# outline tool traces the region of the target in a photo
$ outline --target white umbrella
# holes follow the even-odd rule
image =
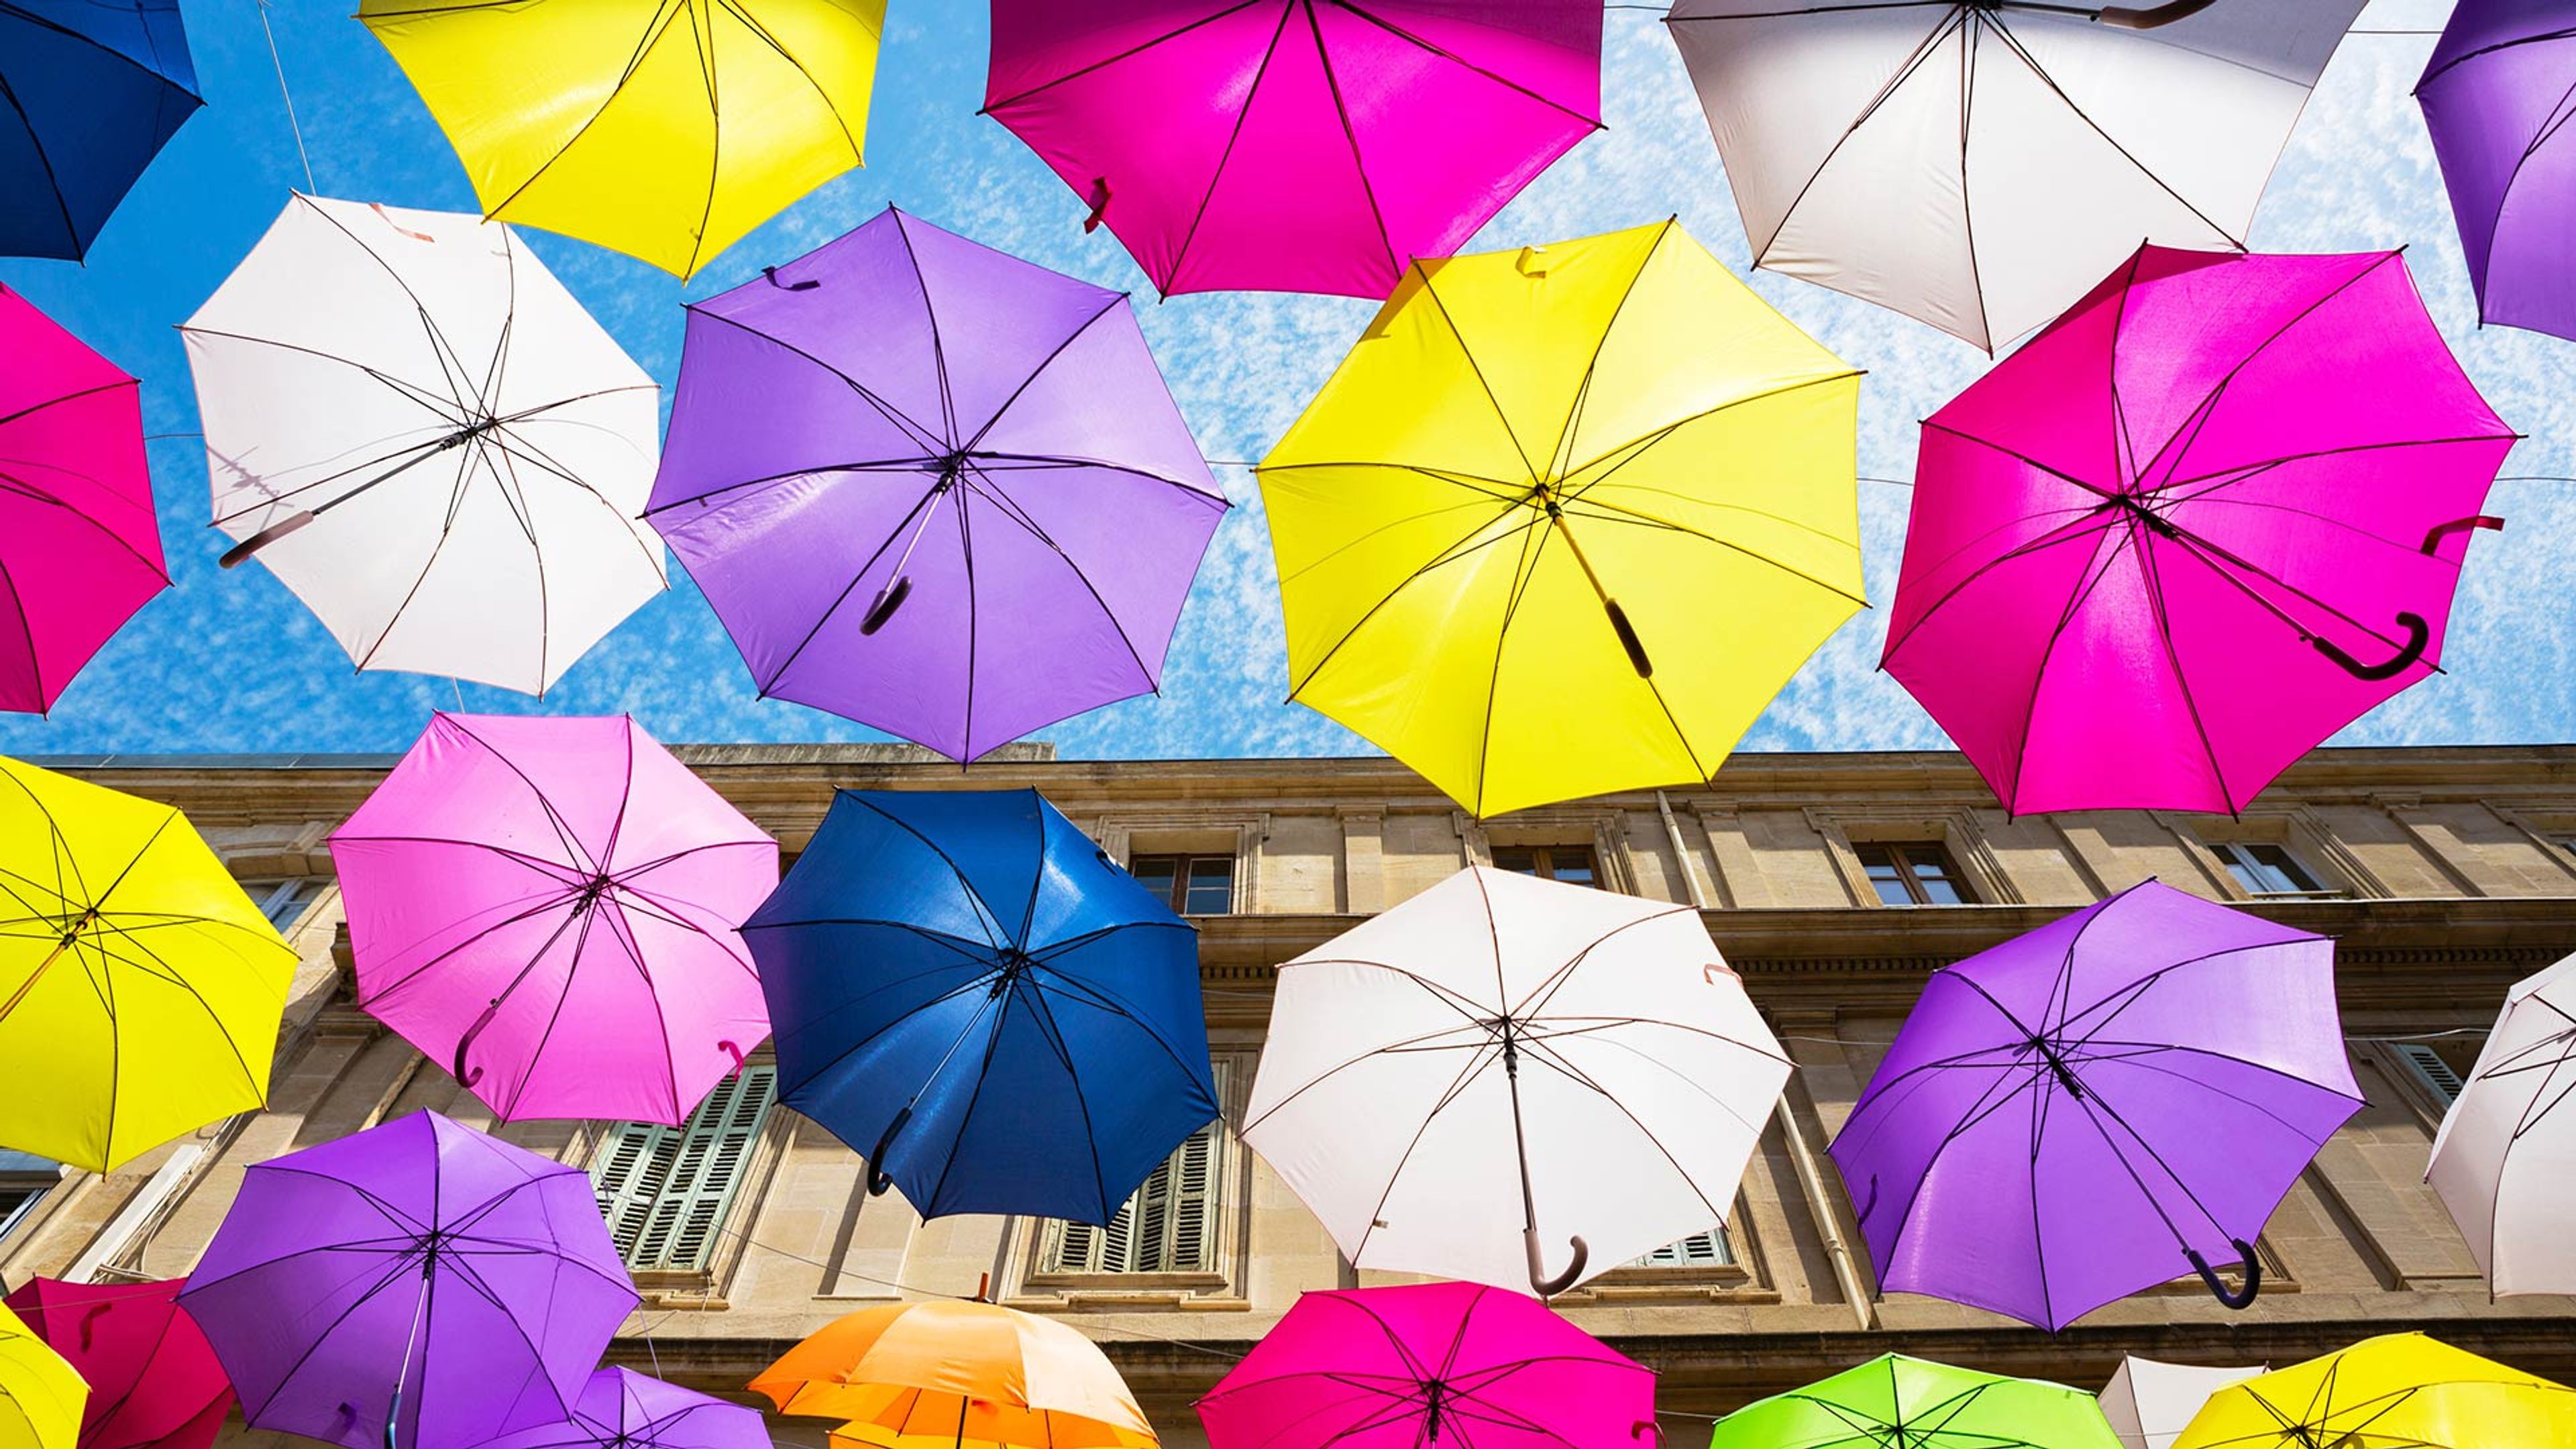
[[[1791,1068],[1692,909],[1474,867],[1281,967],[1270,1029],[1243,1134],[1316,1213],[1353,1265],[1427,1273],[1548,1295],[1720,1222]],[[1544,1261],[1571,1237],[1571,1265],[1550,1276]]]
[[[2241,249],[2259,197],[2317,77],[2365,0],[2192,0],[2125,10],[2025,0],[1801,0],[1678,0],[1668,22],[1707,113],[1758,265],[1889,306],[1990,350],[2062,312],[2145,241],[2186,249]]]
[[[2435,1143],[2427,1177],[2462,1232],[2494,1295],[2576,1293],[2576,1153],[2576,1109],[2564,1105],[2576,1087],[2576,955],[2516,984],[2464,1087],[2447,1114]]]
[[[2126,1449],[2170,1449],[2212,1394],[2267,1371],[2260,1367],[2210,1367],[2174,1364],[2127,1356],[2099,1397],[2105,1415]]]
[[[406,669],[538,692],[666,582],[663,546],[639,520],[657,461],[658,389],[508,229],[471,215],[398,209],[297,195],[239,267],[183,327],[212,475],[213,524],[240,543],[223,558],[227,567],[255,554],[316,614],[360,668]]]

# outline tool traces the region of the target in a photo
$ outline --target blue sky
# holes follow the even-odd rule
[[[1373,310],[1349,299],[1202,294],[1161,304],[1107,232],[1082,234],[1083,206],[999,125],[981,117],[985,7],[962,0],[893,0],[864,169],[828,184],[732,249],[687,288],[638,262],[543,232],[525,237],[639,362],[667,384],[678,364],[682,306],[841,234],[892,201],[944,227],[1137,295],[1148,337],[1208,457],[1257,459],[1318,386]],[[218,572],[202,451],[183,435],[152,444],[161,521],[177,587],[151,603],[74,683],[50,719],[0,715],[0,752],[399,750],[454,693],[447,679],[358,673],[298,602],[257,566]],[[187,125],[108,227],[87,264],[0,261],[4,280],[144,381],[147,432],[186,435],[197,427],[176,324],[192,312],[261,234],[302,176],[254,0],[182,0],[208,108]],[[2508,475],[2576,475],[2576,344],[2502,329],[2481,330],[2419,114],[2408,95],[2431,38],[2358,34],[2333,61],[2276,175],[2253,236],[2261,249],[2343,251],[2403,245],[2428,302],[2489,398],[2530,440],[2507,465]],[[2445,657],[2449,673],[2409,692],[2341,736],[2346,743],[2558,741],[2576,737],[2576,484],[2506,483],[2492,502],[2510,528],[2478,538]],[[1274,577],[1252,475],[1228,466],[1218,470],[1234,500],[1177,634],[1162,697],[1116,705],[1044,731],[1068,756],[1103,757],[1361,753],[1364,743],[1288,703]],[[1478,237],[1478,250],[1590,234],[1677,214],[1686,228],[1741,273],[1746,249],[1705,124],[1655,13],[1607,13],[1606,129],[1549,172]],[[756,700],[740,658],[676,565],[673,585],[579,663],[544,701],[466,685],[467,707],[506,712],[633,713],[665,741],[867,739],[870,731],[801,706]],[[321,193],[400,205],[473,210],[473,198],[451,151],[396,68],[339,0],[279,0],[270,13]],[[1760,292],[1868,374],[1862,404],[1862,473],[1910,477],[1918,422],[1987,367],[1984,354],[1914,322],[1803,284],[1754,273]],[[1875,670],[1885,612],[1873,609],[1845,628],[1773,705],[1747,749],[1937,747],[1942,735],[1902,691]],[[1907,496],[1900,487],[1861,485],[1871,598],[1893,590]],[[2441,0],[2376,0],[2360,23],[2376,30],[2439,26]]]

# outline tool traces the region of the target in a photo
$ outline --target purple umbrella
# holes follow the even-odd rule
[[[673,418],[647,515],[683,560],[743,653],[761,693],[816,706],[967,760],[1072,714],[1156,689],[1174,622],[1226,503],[1154,365],[1125,296],[1011,257],[890,210],[852,232],[747,284],[691,307]]]
[[[2332,942],[2148,882],[1936,973],[1831,1148],[1860,1216],[1882,1286],[1990,1309],[2053,1330],[2112,1300],[2195,1270],[2228,1307],[2250,1305],[2260,1282],[2252,1239],[2327,1138],[2362,1106],[2336,1015]],[[2244,1285],[2228,1291],[2207,1260],[2241,1259]]]
[[[2576,114],[2576,0],[2460,0],[2416,89],[2450,195],[2483,320],[2576,339],[2576,270],[2567,265],[2567,238],[2576,226],[2576,141],[2569,140],[2568,123]]]
[[[637,1295],[606,1229],[587,1174],[426,1111],[255,1165],[180,1297],[231,1377],[249,1424],[363,1449],[467,1449],[512,1431],[561,1422]]]
[[[565,1421],[509,1434],[491,1442],[485,1449],[774,1449],[760,1412],[620,1368],[601,1368],[589,1376]]]

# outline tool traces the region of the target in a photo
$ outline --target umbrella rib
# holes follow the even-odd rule
[[[1280,19],[1255,71],[1226,142],[1210,175],[1207,186],[1167,270],[1167,280],[1179,280],[1182,267],[1233,156],[1284,36],[1301,0],[1287,0],[1282,6]],[[1208,23],[1235,11],[1229,10],[1207,17]],[[1098,63],[1104,67],[1120,57]],[[985,109],[989,112],[994,108],[989,104]]]
[[[1482,497],[1518,504],[1529,499],[1528,489],[1516,489],[1503,481],[1461,471],[1385,460],[1362,461],[1312,461],[1277,463],[1265,461],[1255,465],[1256,474],[1305,470],[1358,469],[1378,469],[1412,472],[1439,482],[1450,483]]]
[[[1031,989],[1015,994],[1025,996],[1033,1022],[1039,1026],[1040,1034],[1064,1069],[1069,1090],[1081,1122],[1082,1141],[1091,1162],[1101,1225],[1105,1226],[1115,1214],[1100,1154],[1096,1128],[1080,1076],[1058,1024],[1046,1004],[1043,991],[1036,989],[1032,979]]]
[[[924,316],[930,332],[934,376],[943,416],[943,442],[950,448],[957,447],[957,416],[937,313],[901,211],[889,206],[896,234],[902,245],[923,306]]]
[[[1539,1037],[1523,1037],[1523,1044],[1531,1059],[1595,1094],[1625,1118],[1668,1164],[1713,1217],[1721,1222],[1728,1216],[1728,1209],[1712,1202],[1694,1175],[1625,1103]],[[1728,1114],[1746,1126],[1754,1126],[1728,1107]],[[1677,1077],[1681,1075],[1667,1067],[1665,1071]],[[1724,1101],[1704,1092],[1724,1107]],[[1640,1059],[1661,1066],[1639,1053]],[[1616,1045],[1607,1038],[1597,1038],[1608,1044]]]
[[[1444,1051],[1481,1050],[1490,1043],[1490,1036],[1458,1041],[1435,1047],[1428,1044],[1477,1026],[1471,1022],[1373,1045],[1313,1075],[1244,1123],[1241,1131],[1248,1134],[1301,1097],[1343,1072],[1382,1055],[1403,1055],[1429,1050]]]
[[[447,389],[450,402],[469,418],[482,408],[479,394],[471,405],[458,391],[459,374],[450,371],[451,363],[461,370],[463,357],[440,329],[425,302],[392,264],[335,216],[312,199],[298,195],[296,199],[364,254],[412,303]],[[508,324],[505,310],[504,335]]]
[[[605,862],[594,858],[581,842],[571,823],[557,808],[534,779],[502,750],[479,734],[458,715],[441,712],[440,716],[453,729],[478,746],[524,785],[570,857],[568,864],[585,878],[602,870]]]
[[[947,1181],[962,1153],[958,1150],[967,1138],[985,1086],[990,1082],[993,1066],[1006,1025],[1008,1009],[1018,993],[1009,991],[1002,996],[1003,1005],[994,1011],[994,1024],[987,1035],[983,1055],[964,1109],[958,1116],[957,1132],[948,1155],[924,1200],[914,1205],[923,1217],[936,1216]],[[979,1004],[957,1041],[905,1104],[915,1105],[945,1071],[949,1060],[990,1006],[991,996]],[[870,1170],[883,1171],[882,1164],[869,1162]]]
[[[1316,53],[1363,197],[1369,208],[1390,271],[1399,281],[1407,263],[1395,255],[1393,241],[1360,150],[1354,127],[1332,63],[1315,5],[1310,0],[1303,7],[1316,48]]]
[[[770,345],[812,364],[839,379],[890,423],[908,435],[929,456],[937,456],[945,451],[940,439],[849,374],[818,356],[769,333],[765,333],[721,312],[710,310],[709,304],[692,304],[686,309],[692,318],[702,318],[731,327],[760,342]]]
[[[551,593],[544,573],[542,548],[524,481],[519,477],[516,457],[506,448],[487,445],[488,435],[476,439],[467,449],[485,462],[494,489],[520,528],[529,548],[535,574],[538,622],[536,633],[536,693],[541,699],[552,676]],[[497,456],[498,466],[491,466]]]
[[[29,500],[43,506],[61,509],[82,525],[115,545],[120,550],[148,569],[166,585],[173,582],[165,564],[147,558],[129,542],[96,516],[76,506],[47,490],[28,482],[22,474],[0,469],[0,482],[16,486],[31,496]]]
[[[1770,233],[1751,247],[1755,267],[1766,267],[1769,249],[1788,226],[1800,206],[1844,148],[1918,71],[1953,33],[1964,32],[1970,7],[1945,0],[1899,0],[1883,8],[1937,8],[1950,12],[1926,36],[1834,142],[1772,226]],[[1682,17],[1667,24],[1687,21],[1755,17]],[[1813,13],[1809,10],[1781,12],[1789,14]]]
[[[0,415],[1,428],[52,408],[125,388],[135,388],[139,397],[139,380],[119,374],[117,379],[53,396],[20,409]]]
[[[230,1026],[187,978],[148,946],[102,918],[101,925],[111,932],[128,940],[167,975],[161,979],[185,992],[202,1010],[240,1069],[243,1081],[264,1108],[267,1094],[261,1087],[250,1061],[245,1055]],[[130,969],[139,969],[135,962],[118,963],[94,937],[86,945],[100,954],[102,976],[112,964],[125,964]]]
[[[86,249],[76,222],[70,213],[61,182],[56,173],[50,156],[23,104],[4,76],[0,76],[0,98],[15,116],[42,168],[54,203],[54,211],[61,221],[65,238],[76,254]],[[77,36],[95,49],[114,54],[113,50],[83,36]],[[33,19],[14,5],[8,10],[13,18]],[[44,28],[61,30],[65,34],[78,34],[65,27],[46,24]]]
[[[848,473],[922,473],[931,459],[914,456],[814,465],[745,479],[715,487],[691,497],[675,499],[647,508],[640,517],[651,519],[692,502],[704,508],[716,495],[772,486],[821,474]],[[524,0],[505,0],[505,3],[524,3]]]
[[[2200,535],[2177,529],[2171,539],[2205,566],[2216,576],[2232,585],[2306,640],[2316,633],[2230,570],[2240,570],[2275,586],[2364,635],[2393,649],[2401,647],[2378,627],[2360,621],[2314,595],[2244,559]],[[2429,672],[2441,673],[2439,665],[2425,665]]]
[[[1501,1058],[1497,1049],[1489,1056],[1481,1052],[1471,1055],[1467,1063],[1435,1102],[1389,1172],[1385,1185],[1372,1209],[1370,1226],[1361,1232],[1359,1242],[1349,1257],[1355,1267],[1375,1230],[1377,1222],[1412,1156],[1438,1116],[1492,1062]]]
[[[1959,156],[1959,201],[1969,277],[1974,294],[1979,340],[1990,353],[1994,345],[1992,318],[1987,304],[1977,247],[1970,182],[1970,164],[1973,127],[1973,94],[1985,26],[1980,22],[1994,19],[2000,32],[1999,10],[1982,15],[1973,7],[1962,7],[1960,101],[1958,110]]]
[[[2144,518],[2132,515],[2129,520],[2131,538],[2135,545],[2147,597],[2157,619],[2157,636],[2222,801],[2231,817],[2238,815],[2238,804],[2201,709],[2190,686],[2179,648],[2176,644],[2153,539],[2146,535]]]
[[[438,537],[431,547],[418,574],[364,653],[356,658],[355,667],[363,672],[402,621],[403,616],[428,579],[454,530],[456,515],[470,486],[468,475],[477,454],[477,449],[460,449],[457,479],[451,485],[446,516],[442,520]]]
[[[971,513],[962,489],[953,496],[964,581],[966,612],[966,643],[963,698],[961,702],[960,752],[967,759],[975,758],[975,705],[980,637],[980,603],[973,552]],[[1034,885],[1032,898],[1023,916],[1021,933],[1012,938],[1016,942],[1024,939],[1027,923],[1034,910]]]
[[[1063,984],[1053,987],[1047,986],[1035,972],[1030,974],[1028,989],[1043,1002],[1045,991],[1052,989],[1076,999],[1086,1000],[1102,1009],[1124,1017],[1134,1025],[1168,1057],[1192,1086],[1199,1086],[1199,1078],[1192,1066],[1141,1016],[1119,999],[1086,983],[1076,982],[1061,971],[1050,972]],[[1054,1028],[1053,1008],[1047,1007],[1046,1014],[1050,1027]],[[1211,1097],[1212,1115],[1221,1115],[1221,1110]]]
[[[382,385],[398,397],[417,406],[451,429],[465,420],[441,410],[459,406],[452,397],[443,398],[424,387],[351,358],[281,340],[189,324],[180,324],[177,329],[186,338],[211,338],[280,350],[349,368]]]
[[[29,674],[36,687],[39,701],[45,700],[43,660],[34,635],[25,596],[20,590],[12,567],[6,559],[0,559],[0,587],[18,607],[13,610],[26,651]]]
[[[486,219],[495,219],[547,174],[551,167],[585,138],[589,130],[601,120],[669,28],[673,20],[689,8],[690,0],[656,0],[656,12],[649,17],[634,49],[617,78],[597,107],[554,152],[501,200],[483,209]]]
[[[1467,341],[1439,295],[1431,271],[1416,261],[1415,266],[1421,275],[1421,294],[1428,297],[1456,343],[1461,358],[1466,361],[1507,440],[1511,442],[1526,474],[1534,481],[1540,476],[1490,383],[1483,373]]]
[[[2134,532],[2114,533],[2107,522],[2099,534],[2091,535],[2095,556],[2086,562],[2087,577],[2079,574],[2079,582],[2047,638],[2032,673],[2031,687],[2019,715],[2021,722],[2020,739],[2014,755],[2011,795],[2004,801],[2008,814],[2015,812],[2021,796],[2022,779],[2031,750],[2030,728],[2055,650],[2077,618],[2135,540]],[[2104,535],[2109,535],[2107,550],[2103,545]]]
[[[981,478],[990,488],[971,482],[967,485],[1005,517],[1022,528],[1063,562],[1116,633],[1138,671],[1152,689],[1159,693],[1159,681],[1156,669],[1148,664],[1121,621],[1078,563],[1031,517],[993,481],[969,462],[960,473],[960,479]]]
[[[1581,505],[1601,510],[1608,522],[1622,522],[1673,530],[1741,555],[1822,589],[1856,605],[1867,606],[1865,597],[1739,544],[1703,530],[1615,504],[1593,499],[1587,495],[1566,504],[1569,509]],[[1817,532],[1801,524],[1792,524],[1810,532]]]
[[[2413,448],[2515,442],[2517,436],[2509,431],[2495,433],[2433,438],[2413,438],[2354,444],[2289,454],[2194,477],[2169,479],[2144,495],[2158,498],[2176,489],[2202,483],[2212,484],[2208,489],[2174,500],[2175,506],[2208,499],[2221,490],[2248,482],[2267,472],[2289,464],[2371,452]],[[2417,544],[2381,539],[2410,552],[2420,552]]]
[[[852,571],[850,580],[818,616],[802,638],[765,680],[754,677],[760,694],[766,698],[794,667],[805,650],[832,620],[855,592],[863,578],[906,532],[907,528],[934,506],[939,495],[935,487],[923,492],[878,546]]]
[[[781,59],[796,71],[832,116],[852,154],[854,163],[862,162],[862,144],[836,102],[799,57],[795,55],[749,12],[747,7],[732,0],[719,0],[725,10],[771,48]],[[882,44],[881,26],[870,38]],[[864,17],[853,16],[859,19],[865,29]]]
[[[1143,41],[1128,49],[1090,63],[1008,97],[989,101],[979,110],[979,114],[993,114],[1004,108],[1015,106],[1051,88],[1105,69],[1190,32],[1215,23],[1233,14],[1254,8],[1262,0],[1238,0],[1238,2],[1169,31]]]
[[[716,58],[714,52],[717,5],[683,0],[691,21],[689,34],[705,88],[710,133],[706,191],[698,227],[692,232],[690,253],[683,276],[693,276],[705,260],[704,247],[721,178],[723,162],[721,112]],[[698,22],[704,21],[703,36]]]
[[[1030,371],[971,436],[958,446],[960,450],[970,452],[984,441],[1027,391],[1042,376],[1093,326],[1129,300],[1125,292],[1108,293],[1108,299],[1100,309],[1074,328]]]
[[[1483,67],[1395,24],[1352,0],[1328,0],[1337,8],[1380,28],[1418,48],[1581,122],[1593,130],[1606,129],[1601,121],[1564,105],[1537,91]]]
[[[365,1307],[398,1278],[412,1271],[413,1265],[398,1257],[374,1285],[362,1291],[309,1341],[303,1351],[279,1378],[275,1388],[261,1400],[257,1410],[252,1410],[244,1397],[245,1421],[254,1421],[282,1396],[334,1332],[361,1308]]]
[[[1591,940],[1564,963],[1539,981],[1513,1008],[1516,1015],[1535,1022],[1561,988],[1593,953],[1614,938],[1634,929],[1679,917],[1696,917],[1697,909],[1686,904],[1669,908],[1652,910],[1623,922]]]
[[[1481,523],[1397,583],[1364,613],[1320,656],[1302,680],[1293,680],[1289,698],[1294,698],[1331,664],[1342,648],[1411,585],[1438,569],[1499,545],[1524,532],[1545,526],[1545,516],[1515,501]],[[1530,511],[1530,517],[1505,532],[1478,542],[1480,536],[1517,512]]]
[[[1642,282],[1643,276],[1677,223],[1677,218],[1669,218],[1660,225],[1614,305],[1595,343],[1568,407],[1568,411],[1550,455],[1551,468],[1572,461],[1571,453],[1600,359],[1628,303]],[[1561,480],[1567,474],[1559,472],[1555,476]]]
[[[1504,655],[1508,647],[1511,625],[1530,584],[1535,580],[1537,566],[1553,529],[1531,528],[1522,534],[1520,555],[1504,608],[1496,628],[1488,685],[1475,762],[1476,815],[1481,816],[1491,764],[1495,715]]]
[[[1847,367],[1840,371],[1810,376],[1737,397],[1668,422],[1596,454],[1568,472],[1569,480],[1606,463],[1611,464],[1599,475],[1566,491],[1563,496],[1572,501],[1582,498],[1654,446],[1687,427],[1740,408],[1752,406],[1811,388],[1862,379],[1865,372]]]

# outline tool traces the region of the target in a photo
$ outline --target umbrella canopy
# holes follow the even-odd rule
[[[1303,1294],[1274,1328],[1196,1405],[1212,1449],[1409,1449],[1446,1442],[1467,1449],[1591,1449],[1640,1444],[1653,1431],[1655,1375],[1530,1298],[1473,1284],[1429,1283]]]
[[[2576,1241],[2569,1232],[2566,1187],[2576,1169],[2576,1113],[2561,1110],[2576,1079],[2576,955],[2514,986],[2475,1066],[2442,1123],[2427,1174],[2496,1295],[2576,1292]]]
[[[2311,1449],[2320,1445],[2354,1449],[2542,1449],[2576,1442],[2576,1391],[2414,1333],[2373,1337],[2343,1351],[2250,1379],[2215,1394],[2176,1442],[2174,1449]]]
[[[2576,338],[2576,279],[2564,264],[2564,240],[2576,223],[2576,147],[2557,145],[2576,106],[2576,5],[2563,0],[2462,0],[2454,9],[2416,90],[2448,189],[2483,321]]]
[[[209,1449],[234,1401],[233,1390],[202,1331],[174,1301],[183,1284],[179,1280],[87,1284],[34,1276],[7,1297],[6,1304],[90,1386],[78,1437],[78,1449]]]
[[[1771,309],[1671,222],[1565,243],[1416,264],[1358,345],[1260,467],[1285,611],[1292,695],[1396,755],[1479,816],[1619,789],[1706,780],[1802,661],[1863,604],[1853,463],[1859,374]]]
[[[983,1302],[936,1300],[887,1304],[847,1314],[802,1340],[749,1384],[786,1414],[845,1420],[831,1437],[840,1449],[1150,1449],[1158,1440],[1116,1369],[1097,1345],[1068,1324]]]
[[[77,1372],[9,1309],[0,1306],[0,1407],[0,1449],[74,1449],[89,1390]]]
[[[741,650],[761,693],[828,710],[965,760],[1066,716],[1156,689],[1175,620],[1226,503],[1156,369],[1125,297],[978,245],[893,210],[759,280],[691,306],[667,451],[651,497],[650,519],[683,559]]]
[[[170,582],[159,537],[141,426],[138,383],[5,286],[0,284],[0,615],[16,625],[0,624],[0,710],[49,711],[73,676],[132,614]],[[0,32],[11,24],[13,12],[0,12]]]
[[[0,121],[0,255],[82,259],[109,216],[171,136],[201,105],[177,0],[13,0],[0,11],[0,92],[9,98],[6,121]]]
[[[1365,7],[1283,0],[1111,0],[997,0],[985,110],[1023,139],[1092,209],[1086,230],[1106,223],[1165,295],[1228,288],[1384,297],[1413,259],[1451,254],[1555,159],[1600,126],[1602,8],[1591,0],[1377,0]]]
[[[2006,0],[1889,4],[1881,0],[1678,0],[1668,22],[1708,116],[1757,265],[1887,306],[1990,350],[2048,320],[2141,243],[2241,251],[2270,173],[2321,71],[2366,0],[2281,0],[2214,6],[2207,0],[2113,8]]]
[[[627,253],[683,278],[818,185],[860,164],[886,0],[751,0],[674,6],[649,0],[612,0],[603,4],[492,4],[487,0],[363,0],[359,15],[412,81],[461,158],[487,217],[545,228]]]
[[[1755,1402],[1717,1421],[1710,1449],[2120,1449],[2093,1398],[2076,1389],[2042,1381],[2002,1377],[1891,1353],[1799,1390]]]
[[[745,924],[774,1023],[781,1099],[868,1157],[872,1193],[896,1184],[923,1217],[975,1212],[1031,1214],[1105,1225],[1153,1168],[1217,1113],[1192,931],[1034,791],[842,792],[783,883]]]
[[[507,1433],[563,1422],[619,1324],[640,1300],[600,1217],[588,1174],[425,1111],[253,1165],[179,1299],[202,1328],[237,1389],[248,1424],[363,1449],[470,1449]]]
[[[2478,394],[2427,315],[2399,255],[2235,256],[2144,248],[2060,320],[1925,422],[1904,559],[1882,664],[1934,715],[2012,812],[2137,807],[2236,813],[2301,753],[2435,669],[2472,528],[2502,526],[2479,512],[2514,435]]]
[[[1791,1067],[1693,910],[1474,866],[1284,965],[1243,1136],[1298,1192],[1356,1267],[1419,1272],[1549,1295],[1722,1221]],[[1555,1240],[1572,1237],[1571,1265],[1551,1276],[1545,1265]]]
[[[173,808],[11,760],[0,759],[0,996],[0,1061],[8,1064],[9,1087],[0,1093],[0,1144],[103,1174],[193,1128],[266,1104],[271,1060],[297,957],[182,815]]]
[[[403,669],[539,693],[630,612],[665,586],[662,549],[637,520],[655,461],[658,389],[507,229],[464,215],[296,196],[241,265],[183,327],[208,451],[215,526],[239,543],[223,557],[228,566],[254,554],[311,608],[360,669]]]
[[[487,1449],[774,1449],[759,1412],[621,1368],[601,1368],[587,1378],[565,1422],[518,1431],[491,1441]]]
[[[2215,1392],[2265,1372],[2262,1368],[2208,1367],[2167,1363],[2127,1355],[2100,1396],[2101,1410],[2125,1449],[2172,1449],[2181,1432]]]
[[[737,928],[778,883],[777,845],[628,718],[434,716],[419,741],[329,842],[346,904],[359,1004],[442,1064],[505,1120],[550,1117],[682,1124],[713,1085],[769,1033],[756,970]]]
[[[2252,1239],[2327,1138],[2363,1105],[2343,1043],[2335,999],[2332,943],[2149,881],[1935,973],[1830,1149],[1854,1200],[1882,1286],[1990,1309],[2054,1331],[2101,1305],[2196,1269],[2229,1307],[2246,1307],[2260,1284]],[[2223,1289],[2208,1260],[2240,1259],[2247,1276],[2240,1290]]]

